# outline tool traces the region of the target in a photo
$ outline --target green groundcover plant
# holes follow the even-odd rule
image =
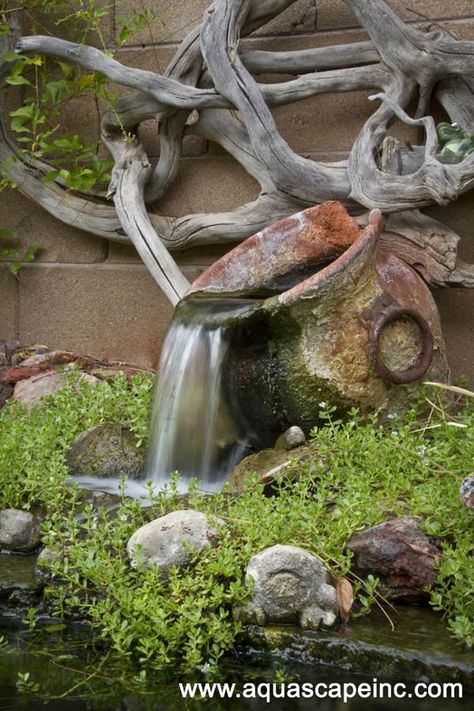
[[[268,491],[252,477],[239,497],[227,491],[209,497],[192,488],[185,499],[178,495],[175,483],[167,492],[149,495],[148,507],[122,493],[119,505],[110,510],[86,504],[77,487],[69,485],[64,452],[82,430],[101,422],[123,422],[146,444],[153,378],[143,373],[129,380],[121,376],[92,388],[80,385],[72,374],[70,385],[27,413],[19,403],[10,401],[0,414],[0,508],[12,507],[43,511],[43,542],[56,553],[51,570],[53,582],[44,589],[46,610],[66,621],[80,617],[90,623],[105,646],[138,667],[138,675],[168,667],[182,669],[216,668],[222,656],[232,648],[242,627],[232,619],[231,608],[243,602],[248,594],[242,579],[249,559],[257,552],[276,543],[298,545],[319,556],[337,575],[348,575],[356,587],[355,615],[368,612],[373,603],[384,604],[377,592],[377,580],[358,581],[350,574],[351,556],[344,546],[352,534],[388,519],[408,515],[421,516],[423,530],[442,539],[443,553],[436,584],[430,592],[432,607],[443,614],[451,634],[467,647],[474,644],[474,587],[472,515],[459,501],[459,483],[472,469],[474,453],[474,406],[470,399],[447,408],[431,389],[421,393],[405,416],[392,415],[383,427],[374,416],[363,421],[355,410],[346,423],[337,419],[332,408],[321,402],[321,419],[326,423],[312,431],[313,456],[295,465],[289,476]],[[164,581],[155,567],[131,569],[125,547],[132,532],[149,520],[174,510],[192,507],[224,520],[220,544],[197,558],[191,568],[172,571]]]

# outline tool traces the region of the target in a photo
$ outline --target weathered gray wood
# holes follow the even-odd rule
[[[467,131],[471,131],[474,124],[474,87],[469,82],[468,78],[451,77],[443,80],[438,84],[435,95],[448,114],[452,123],[457,123]]]
[[[249,0],[222,0],[208,10],[205,16],[201,33],[201,47],[204,58],[217,90],[231,102],[241,113],[246,124],[253,151],[267,171],[271,172],[273,181],[279,190],[290,197],[317,202],[321,202],[328,199],[336,199],[348,204],[345,184],[337,181],[337,177],[321,163],[317,164],[294,153],[280,135],[276,127],[273,117],[256,82],[243,65],[237,53],[240,28],[244,21],[249,9]]]
[[[474,154],[469,155],[460,163],[453,165],[442,164],[435,157],[437,142],[434,122],[431,116],[414,119],[410,118],[401,106],[406,105],[412,96],[411,87],[403,86],[398,93],[398,101],[382,93],[370,98],[382,100],[382,104],[365,125],[355,142],[351,152],[348,164],[349,175],[352,188],[351,197],[358,202],[372,208],[377,207],[386,212],[396,212],[406,209],[425,206],[435,202],[442,205],[447,204],[461,194],[474,186]],[[423,164],[417,171],[409,176],[388,174],[378,168],[375,157],[376,150],[393,116],[397,116],[409,125],[424,127],[427,135],[425,147]]]
[[[160,288],[174,305],[183,297],[189,286],[188,282],[155,231],[147,214],[144,199],[144,187],[151,168],[143,147],[135,141],[108,136],[103,138],[115,159],[115,165],[109,191],[108,197],[113,197],[118,216],[125,233],[129,236],[142,259]]]
[[[474,286],[474,265],[469,265],[457,259],[459,236],[447,226],[416,210],[391,215],[387,218],[382,235],[382,242],[413,267],[433,286]]]
[[[372,42],[368,41],[332,47],[320,47],[286,52],[254,50],[243,51],[239,54],[243,63],[249,71],[255,74],[269,73],[296,74],[312,72],[319,70],[348,67],[376,63],[380,61],[380,55]]]
[[[474,153],[455,165],[443,165],[436,159],[437,139],[428,104],[433,91],[451,119],[471,131],[474,120],[474,42],[459,41],[445,31],[425,32],[403,22],[384,0],[345,0],[371,38],[367,42],[286,52],[242,50],[241,39],[291,5],[296,0],[216,0],[205,14],[202,23],[185,38],[163,75],[126,67],[98,50],[50,37],[28,37],[18,40],[17,52],[43,52],[101,72],[117,83],[137,89],[139,93],[119,99],[114,110],[105,111],[102,122],[103,136],[116,161],[113,189],[116,209],[98,197],[83,196],[66,191],[60,180],[45,185],[41,180],[49,166],[21,154],[8,132],[7,119],[0,95],[0,158],[23,192],[65,222],[107,238],[122,240],[131,238],[156,279],[174,302],[182,294],[187,282],[167,252],[201,244],[230,243],[241,240],[280,217],[326,199],[339,199],[355,214],[364,207],[380,207],[389,215],[383,241],[421,271],[432,284],[474,286],[471,266],[456,262],[457,235],[413,209],[435,202],[445,204],[473,187]],[[227,213],[189,215],[179,219],[145,211],[145,202],[159,202],[178,175],[184,136],[194,133],[219,144],[259,182],[262,191],[257,199]],[[371,98],[381,102],[361,130],[347,161],[319,163],[295,154],[279,134],[269,107],[295,102],[315,94],[369,89],[379,92]],[[120,129],[131,131],[150,118],[156,119],[160,137],[160,157],[152,169],[137,141],[125,141]],[[425,130],[426,139],[421,146],[404,147],[386,135],[393,118]],[[296,78],[278,83],[257,83],[251,73],[288,73]],[[419,99],[415,119],[408,114],[408,106],[413,99]],[[0,60],[0,77],[10,68]]]

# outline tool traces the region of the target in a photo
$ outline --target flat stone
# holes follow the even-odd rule
[[[52,372],[42,373],[26,379],[19,381],[15,386],[13,397],[20,402],[28,409],[38,404],[43,397],[50,395],[67,386],[67,380],[63,373],[54,371]],[[81,381],[93,386],[98,383],[98,379],[86,373],[82,373],[80,377]]]
[[[30,346],[22,347],[18,341],[18,346],[12,354],[10,361],[11,364],[14,368],[20,365],[26,360],[37,355],[47,354],[51,350],[45,345],[39,344],[35,344]]]
[[[396,678],[404,681],[417,680],[436,682],[461,682],[465,694],[474,692],[474,654],[468,651],[452,638],[440,615],[427,608],[403,605],[389,612],[395,626],[393,631],[386,618],[376,609],[368,616],[351,620],[345,628],[336,630],[303,631],[293,626],[249,627],[244,629],[239,655],[246,656],[251,648],[251,659],[255,664],[255,655],[260,653],[267,663],[269,656],[276,661],[303,663],[310,665],[324,664],[325,668],[343,669],[353,674],[361,673],[380,678]]]
[[[102,423],[82,432],[74,441],[66,454],[66,463],[71,474],[75,476],[117,477],[124,476],[135,479],[141,478],[144,472],[145,452],[144,447],[137,447],[137,438],[130,430],[120,424]]]
[[[29,512],[13,509],[0,510],[0,550],[5,550],[24,553],[33,551],[40,545],[40,528],[38,519]]]
[[[300,447],[289,452],[285,449],[268,448],[247,456],[234,468],[228,480],[227,485],[232,492],[237,494],[244,490],[249,480],[256,474],[261,482],[269,485],[286,477],[296,479],[299,475],[298,463],[315,452],[310,447]]]
[[[43,353],[38,353],[28,356],[15,367],[9,368],[2,377],[3,381],[14,384],[22,380],[30,378],[45,372],[51,371],[58,366],[73,362],[78,360],[78,356],[69,351],[56,350]]]
[[[436,564],[441,558],[440,546],[419,528],[417,519],[410,517],[397,519],[380,524],[352,537],[347,545],[348,549],[354,552],[354,566],[361,575],[371,573],[380,578],[381,586],[380,592],[389,600],[401,600],[409,602],[425,602],[429,598],[425,588],[434,584],[437,578]]]
[[[127,550],[132,567],[147,566],[156,564],[164,575],[173,567],[185,567],[191,564],[196,555],[204,550],[217,544],[219,537],[218,530],[210,524],[205,514],[189,509],[174,512],[154,520],[138,529],[130,538],[127,545]],[[223,521],[216,519],[218,526],[223,525]]]

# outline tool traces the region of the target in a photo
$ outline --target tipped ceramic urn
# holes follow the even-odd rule
[[[401,410],[406,403],[408,394],[421,379],[448,381],[449,371],[437,308],[427,286],[414,270],[379,243],[382,216],[378,210],[371,213],[367,227],[361,230],[339,202],[327,202],[277,222],[243,242],[210,267],[191,286],[184,302],[221,299],[241,300],[249,305],[229,330],[231,344],[224,374],[224,383],[229,399],[247,426],[260,437],[260,444],[268,442],[289,425],[298,425],[307,431],[317,423],[322,403],[335,404],[341,416],[355,405],[363,412]]]

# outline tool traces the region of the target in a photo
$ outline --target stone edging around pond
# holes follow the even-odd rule
[[[258,621],[260,626],[246,624],[239,641],[241,654],[269,655],[278,659],[339,667],[352,671],[383,677],[397,676],[412,679],[427,677],[431,681],[456,681],[462,683],[466,692],[474,689],[474,655],[462,651],[449,637],[439,617],[432,611],[418,607],[398,608],[396,630],[391,631],[387,620],[373,611],[369,617],[351,620],[350,626],[340,625],[336,631],[327,629],[336,623],[338,600],[330,576],[318,559],[302,549],[291,546],[274,546],[252,557],[246,575],[253,578],[253,597],[244,610],[235,610],[234,615],[246,622]],[[196,552],[218,543],[220,522],[216,519],[211,526],[202,512],[183,510],[163,516],[138,529],[129,542],[128,549],[132,565],[154,565],[163,558],[165,565],[189,565],[190,550]],[[0,617],[21,617],[28,608],[34,606],[41,610],[41,590],[47,580],[47,570],[37,570],[36,555],[10,552],[2,554],[2,565],[0,569]],[[26,527],[38,525],[34,517],[27,522],[25,512],[2,511],[10,530],[15,513],[21,515],[18,521]],[[419,530],[413,518],[397,522]],[[47,567],[48,549],[43,549],[41,556]],[[140,557],[134,556],[134,546],[141,544]],[[0,541],[5,545],[6,535],[0,531]],[[297,622],[306,629],[302,630],[290,625]],[[394,521],[371,529],[382,529]],[[28,538],[26,531],[18,540]]]

